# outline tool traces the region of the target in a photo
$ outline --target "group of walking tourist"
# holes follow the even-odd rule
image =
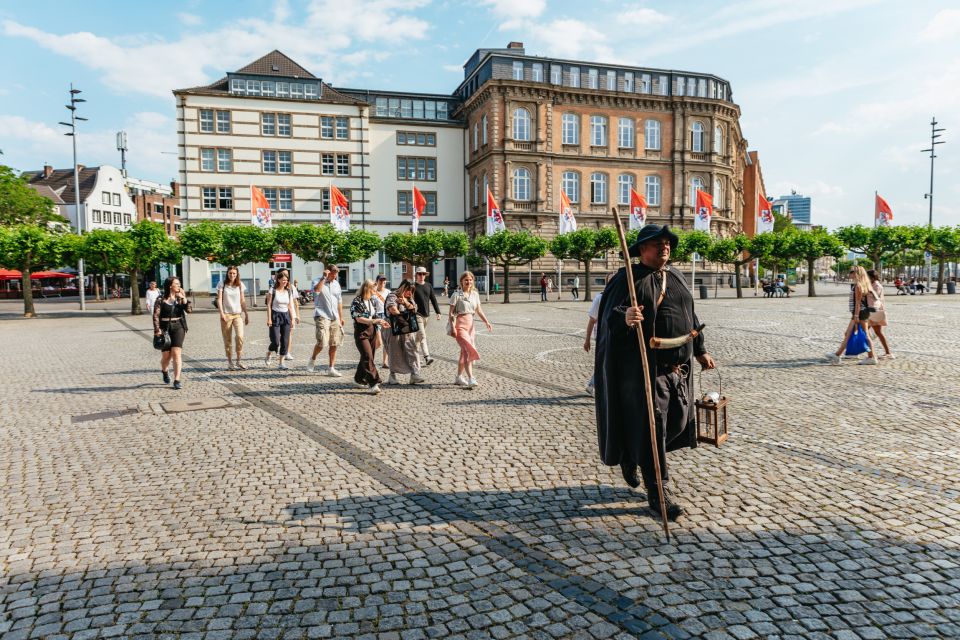
[[[880,359],[895,359],[882,328],[887,327],[887,321],[883,286],[877,271],[865,269],[861,266],[851,267],[848,275],[852,282],[848,299],[848,310],[851,315],[842,340],[836,351],[828,355],[832,364],[840,365],[844,355],[854,357],[866,352],[866,356],[857,362],[862,365],[877,365]],[[879,358],[875,352],[874,341],[869,334],[871,329],[885,351]]]

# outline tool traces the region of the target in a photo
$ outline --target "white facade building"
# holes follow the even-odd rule
[[[81,167],[79,172],[80,210],[84,218],[83,230],[87,232],[98,229],[128,230],[136,218],[136,208],[125,187],[125,180],[118,168],[107,165],[96,167]],[[75,198],[73,169],[55,169],[46,165],[43,170],[35,172],[29,179],[30,184],[36,186],[45,186],[55,193],[65,203],[60,206],[62,214],[68,218],[72,227],[77,230],[78,215]]]
[[[330,222],[329,187],[334,184],[351,201],[351,227],[368,229],[381,235],[410,229],[410,218],[400,210],[408,202],[402,197],[416,184],[434,203],[421,223],[421,228],[463,229],[462,133],[459,123],[446,119],[453,107],[451,96],[431,96],[433,121],[424,127],[425,109],[415,119],[412,106],[407,118],[375,117],[377,100],[366,92],[334,89],[277,50],[210,85],[174,91],[177,101],[178,141],[183,218],[186,224],[206,219],[250,225],[250,185],[263,189],[272,209],[273,224]],[[403,265],[391,265],[382,254],[362,262],[341,266],[341,285],[355,290],[363,280],[381,271],[394,283],[404,276]],[[213,290],[222,276],[223,266],[187,259],[184,266],[185,287],[195,291]],[[303,263],[294,255],[291,274],[303,287],[323,271],[319,263]],[[273,270],[282,264],[244,266],[242,277],[248,281],[255,272],[258,290],[264,289]],[[399,178],[401,158],[406,172],[407,158],[412,158],[414,180]],[[400,102],[399,94],[383,95],[386,106],[392,99]],[[443,281],[443,269],[434,275],[436,285]],[[445,167],[442,180],[437,176],[441,166]],[[406,145],[408,131],[413,144]],[[426,145],[428,134],[434,143]]]

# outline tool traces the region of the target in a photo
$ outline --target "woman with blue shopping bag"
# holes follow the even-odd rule
[[[874,352],[873,345],[867,330],[867,324],[871,313],[876,310],[868,305],[868,294],[872,291],[870,281],[864,268],[860,266],[851,268],[849,275],[852,281],[851,290],[848,305],[851,315],[843,340],[835,353],[829,355],[831,363],[837,365],[841,364],[841,355],[854,356],[867,352],[867,357],[860,360],[858,364],[874,365],[878,363]]]

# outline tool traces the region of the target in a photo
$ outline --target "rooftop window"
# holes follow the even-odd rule
[[[383,117],[426,120],[448,120],[448,105],[447,101],[377,97],[375,101],[374,112],[375,117]]]

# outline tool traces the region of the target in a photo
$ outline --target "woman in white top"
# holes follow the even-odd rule
[[[392,291],[386,287],[386,276],[379,274],[376,279],[375,286],[371,300],[377,318],[382,319],[386,318],[385,302],[387,297]],[[376,338],[374,347],[375,349],[383,347],[383,330],[389,328],[389,321],[386,326],[376,326]],[[382,354],[382,368],[389,368],[388,350],[384,346]]]
[[[479,292],[474,288],[475,278],[471,271],[466,271],[460,277],[459,281],[460,287],[450,299],[449,320],[453,336],[457,341],[460,347],[460,355],[458,363],[458,372],[454,384],[474,389],[478,384],[473,374],[473,362],[481,358],[476,348],[476,330],[474,324],[474,315],[478,315],[485,324],[489,332],[494,329],[481,308]]]
[[[886,337],[882,328],[887,326],[883,285],[880,281],[879,274],[874,269],[866,271],[871,284],[871,291],[868,295],[868,304],[876,310],[870,314],[868,321],[869,326],[873,329],[885,352],[880,358],[893,359],[894,355],[892,354]]]
[[[269,365],[271,354],[276,352],[280,355],[279,369],[289,369],[285,362],[285,357],[288,351],[291,326],[300,322],[292,286],[289,281],[289,276],[285,273],[279,273],[276,278],[274,289],[269,292],[266,299],[267,315],[267,322],[270,332],[270,343],[264,364]]]
[[[225,352],[228,362],[228,370],[240,369],[245,371],[246,367],[241,361],[244,341],[244,325],[249,324],[249,319],[245,299],[245,287],[239,277],[239,271],[237,266],[228,266],[225,280],[220,282],[217,291],[217,306],[220,312],[220,320]],[[236,358],[235,365],[232,355],[232,347],[235,343]]]

